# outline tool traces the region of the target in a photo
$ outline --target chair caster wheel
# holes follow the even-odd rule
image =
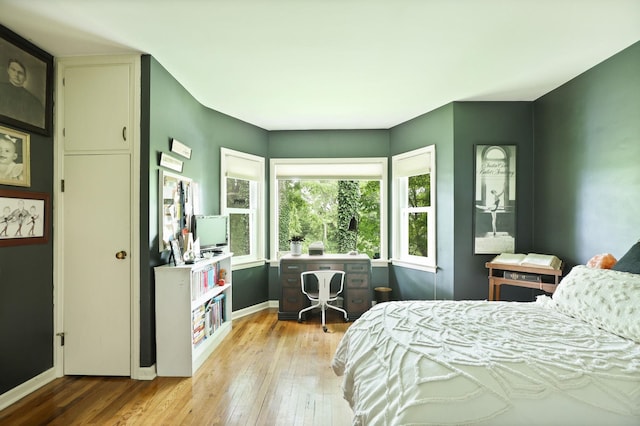
[[[302,323],[303,322],[302,319],[298,319],[297,321],[298,323]]]
[[[328,330],[326,326],[323,326],[323,330],[326,334],[328,331]]]

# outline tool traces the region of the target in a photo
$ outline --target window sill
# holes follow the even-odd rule
[[[391,259],[390,261],[393,266],[397,266],[412,269],[419,270],[427,272],[436,273],[438,268],[437,266],[427,265],[423,263],[418,263],[400,259]]]
[[[239,270],[246,269],[263,266],[266,262],[266,260],[265,259],[261,259],[257,260],[256,259],[250,260],[246,260],[240,261],[236,263],[233,262],[234,259],[232,257],[232,270]]]
[[[371,259],[371,263],[372,267],[388,267],[390,262],[390,260],[386,259]],[[271,267],[279,267],[279,260],[275,260],[272,259],[268,260],[268,264],[269,263]]]

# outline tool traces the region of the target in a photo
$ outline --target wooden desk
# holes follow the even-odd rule
[[[289,254],[281,257],[279,270],[282,289],[279,302],[278,319],[298,319],[298,312],[311,304],[309,300],[302,292],[300,274],[305,271],[320,270],[340,270],[346,272],[344,284],[343,299],[343,307],[347,312],[350,321],[356,319],[371,307],[371,261],[367,255],[328,254],[322,255],[310,255],[306,254],[295,256]]]
[[[553,293],[560,281],[562,274],[562,267],[557,270],[553,269],[536,267],[487,262],[485,265],[489,271],[489,301],[500,300],[500,291],[501,285],[509,285],[521,287],[538,289],[548,293]],[[509,279],[504,277],[504,271],[538,275],[540,278],[540,282],[524,280]]]

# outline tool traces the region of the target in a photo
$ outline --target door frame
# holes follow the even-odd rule
[[[131,92],[132,119],[131,146],[129,150],[131,170],[131,186],[130,190],[131,220],[130,252],[131,258],[130,287],[130,378],[135,379],[153,379],[156,373],[141,368],[140,362],[140,233],[135,231],[140,229],[140,129],[141,61],[140,55],[119,55],[64,58],[56,58],[55,75],[55,111],[54,156],[53,221],[56,231],[53,236],[53,268],[53,294],[54,304],[53,311],[54,319],[53,342],[54,368],[56,377],[62,377],[64,373],[64,351],[57,333],[64,332],[64,257],[64,225],[63,220],[64,202],[61,189],[61,180],[64,175],[64,158],[65,154],[63,140],[64,116],[63,77],[67,66],[127,63],[132,64],[130,76],[133,88]]]

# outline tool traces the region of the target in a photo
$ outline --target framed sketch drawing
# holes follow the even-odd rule
[[[53,56],[14,33],[5,27],[0,25],[0,88],[0,122],[25,130],[47,135],[51,135],[53,111]]]
[[[49,194],[22,191],[6,190],[0,190],[0,246],[10,246],[32,244],[41,244],[48,242],[49,216]]]
[[[0,126],[0,184],[29,187],[30,185],[30,138],[29,134],[17,131]]]
[[[516,145],[475,145],[474,220],[474,254],[487,254],[514,253],[516,244]]]

